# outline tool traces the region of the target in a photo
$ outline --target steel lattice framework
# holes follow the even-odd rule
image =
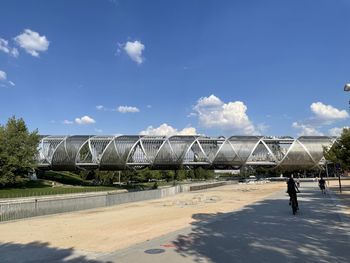
[[[112,170],[139,169],[146,167],[157,169],[177,169],[181,167],[196,167],[200,166],[209,168],[224,169],[238,168],[246,165],[257,166],[280,167],[284,169],[306,169],[321,168],[324,163],[323,146],[329,147],[335,142],[335,137],[315,136],[303,136],[296,139],[289,137],[236,136],[215,138],[199,136],[139,136],[135,135],[125,136],[97,136],[78,135],[74,136],[42,136],[39,147],[38,164],[40,169],[65,170],[88,169]]]

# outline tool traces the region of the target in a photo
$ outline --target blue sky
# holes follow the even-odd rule
[[[0,12],[0,123],[4,124],[10,116],[23,117],[31,130],[37,128],[41,134],[185,134],[198,133],[212,136],[246,134],[285,135],[320,135],[337,134],[342,127],[348,126],[349,118],[348,110],[350,95],[343,91],[344,84],[350,81],[350,0],[294,0],[247,0],[225,1],[194,0],[172,1],[115,1],[101,0],[79,1],[10,1],[2,0]]]

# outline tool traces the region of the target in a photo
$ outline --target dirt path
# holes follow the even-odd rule
[[[105,252],[110,252],[163,235],[188,226],[195,220],[192,215],[202,213],[208,213],[227,212],[239,209],[246,205],[263,199],[269,195],[285,188],[285,182],[280,183],[229,185],[196,192],[184,193],[171,197],[161,199],[131,203],[110,207],[35,218],[0,224],[0,243],[7,243],[11,242],[25,244],[36,241],[49,243],[49,246],[63,248],[73,248],[77,250],[96,253]]]

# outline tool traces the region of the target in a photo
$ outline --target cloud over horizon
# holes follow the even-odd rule
[[[334,120],[345,119],[349,117],[349,115],[347,111],[345,110],[340,110],[336,108],[331,105],[326,105],[321,102],[315,102],[310,105],[311,111],[315,114],[316,118],[318,118],[322,120]]]
[[[344,128],[348,129],[350,127],[346,126],[344,127],[335,127],[328,130],[330,131],[328,131],[330,136],[334,136],[339,137],[342,133],[343,129],[346,129]]]
[[[166,124],[168,123],[164,123],[157,127],[149,126],[144,130],[139,133],[141,135],[160,135],[164,136],[181,135],[196,135],[197,133],[195,128],[193,127],[187,127],[181,130],[180,131],[170,125]]]
[[[259,132],[253,123],[252,123],[247,114],[247,106],[243,102],[239,101],[224,103],[222,100],[213,94],[207,97],[203,97],[199,98],[195,106],[193,107],[194,113],[190,114],[190,115],[199,117],[198,118],[200,126],[207,128],[218,128],[229,131],[246,135],[254,135],[259,134]]]
[[[297,134],[300,136],[323,136],[324,134],[316,129],[315,127],[309,126],[301,123],[295,122],[293,122],[292,125],[293,128],[298,129],[301,131]]]
[[[80,125],[87,125],[96,123],[96,121],[92,118],[86,115],[80,118],[75,118],[75,123],[79,124]]]
[[[324,135],[324,133],[318,130],[325,126],[330,125],[337,121],[344,120],[350,117],[346,110],[341,110],[336,108],[331,105],[327,105],[321,102],[315,102],[310,105],[310,108],[314,116],[302,121],[296,121],[292,123],[292,127],[301,131],[297,134],[300,136],[307,135],[305,136],[310,136],[314,135],[319,136]],[[329,133],[333,133],[337,132],[337,130],[329,130]]]

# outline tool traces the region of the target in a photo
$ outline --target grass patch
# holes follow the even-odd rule
[[[92,192],[117,190],[121,188],[112,186],[108,187],[109,186],[79,186],[81,187],[67,186],[53,187],[46,185],[49,183],[43,180],[38,180],[36,184],[40,187],[35,187],[35,184],[31,184],[29,187],[23,188],[12,188],[0,189],[0,198],[12,198],[27,197],[38,196],[49,195],[64,194],[83,193]]]
[[[32,181],[26,179],[10,187],[0,188],[0,199],[9,198],[18,198],[40,196],[48,195],[67,194],[82,193],[104,191],[109,191],[122,189],[126,189],[130,191],[138,191],[154,189],[157,187],[172,186],[174,182],[158,181],[155,188],[155,182],[148,182],[106,186],[92,185],[91,181],[84,180],[76,174],[69,172],[65,172],[45,171],[45,172],[38,174],[38,180]],[[55,186],[53,188],[53,182],[55,182]],[[177,182],[178,185],[181,182]]]

